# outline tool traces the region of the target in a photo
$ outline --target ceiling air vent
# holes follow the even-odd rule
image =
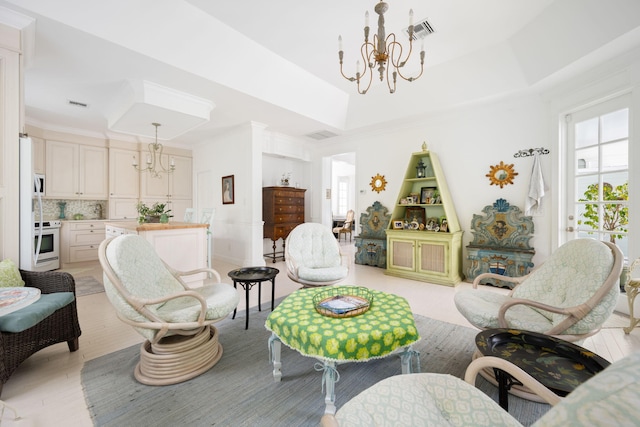
[[[68,103],[69,105],[83,108],[87,108],[88,106],[88,104],[76,101],[70,100],[68,100]]]
[[[431,34],[435,32],[433,28],[426,18],[414,25],[414,31],[412,39],[415,40],[422,39]],[[403,31],[408,35],[408,28]]]
[[[319,131],[308,134],[306,136],[313,139],[317,140],[321,140],[334,137],[338,135],[334,133],[326,130],[322,130],[324,131]]]

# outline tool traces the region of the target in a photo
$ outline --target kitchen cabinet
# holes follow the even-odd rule
[[[109,148],[109,198],[122,199],[138,199],[140,194],[140,172],[132,165],[134,159],[139,159],[139,152],[137,151],[118,148]]]
[[[126,199],[114,198],[109,198],[109,210],[108,219],[124,219],[137,220],[138,214],[136,206],[138,202],[138,199],[124,198]]]
[[[94,261],[98,260],[98,249],[100,244],[105,238],[105,221],[63,221],[61,229],[61,241],[60,246],[61,260],[63,264],[88,261]]]
[[[169,155],[162,155],[162,161],[164,165],[168,165],[172,158],[175,163],[175,169],[173,173],[162,173],[159,177],[155,177],[147,172],[140,172],[140,199],[145,203],[150,206],[155,202],[166,203],[172,211],[173,218],[182,220],[186,208],[191,207],[193,203],[192,198],[193,187],[192,182],[193,177],[192,166],[192,159],[189,157]]]
[[[425,150],[411,155],[386,234],[387,238],[387,267],[385,274],[433,283],[454,286],[462,281],[461,268],[462,246],[462,232],[441,165],[436,154]],[[417,166],[423,166],[425,173],[417,177]]]
[[[46,191],[46,197],[51,198],[74,199],[106,200],[108,196],[108,150],[104,147],[92,146],[73,143],[53,141],[46,141],[46,172],[47,176]]]
[[[46,169],[45,156],[45,142],[43,139],[35,137],[31,137],[32,143],[33,172],[39,174],[45,174]]]

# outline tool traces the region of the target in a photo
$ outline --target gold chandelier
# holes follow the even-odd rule
[[[423,45],[420,54],[420,71],[417,76],[409,77],[403,75],[402,70],[411,55],[414,32],[413,17],[413,9],[409,11],[410,22],[408,27],[409,47],[406,57],[402,60],[403,47],[396,39],[396,34],[390,33],[387,37],[384,25],[384,14],[388,9],[388,3],[381,1],[373,8],[378,15],[378,32],[373,37],[373,42],[369,42],[369,15],[368,10],[365,14],[364,41],[361,47],[361,54],[364,64],[362,72],[359,59],[356,64],[356,77],[348,77],[343,70],[343,58],[342,37],[339,35],[339,54],[340,72],[345,79],[357,82],[357,89],[360,94],[365,94],[370,87],[373,79],[373,70],[377,63],[380,81],[386,80],[390,93],[395,93],[397,76],[409,82],[416,80],[422,75],[423,71],[425,53]],[[366,85],[365,89],[361,89],[361,83]],[[390,69],[393,71],[390,77]],[[368,78],[364,77],[368,73]]]
[[[149,172],[152,177],[159,178],[163,172],[169,174],[174,172],[175,168],[175,160],[171,157],[166,168],[162,162],[163,148],[162,144],[158,143],[158,127],[162,125],[158,123],[151,123],[155,128],[155,142],[149,144],[148,147],[149,152],[146,156],[146,166],[140,168],[134,155],[132,166],[142,172]]]

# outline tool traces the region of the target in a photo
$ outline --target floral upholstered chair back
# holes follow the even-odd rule
[[[111,303],[121,316],[136,322],[152,321],[135,309],[133,299],[157,299],[186,290],[184,286],[172,275],[149,242],[138,235],[123,235],[114,239],[108,246],[106,252],[106,260],[119,280],[117,285],[111,282],[106,274],[104,274],[104,282],[105,292]],[[149,329],[135,328],[149,340],[156,334],[154,330]],[[152,312],[155,312],[165,304],[161,303],[146,307]],[[121,292],[120,286],[125,292]]]
[[[348,269],[340,252],[340,248],[330,228],[318,223],[303,223],[294,228],[286,239],[285,250],[285,256],[289,278],[307,286],[322,286],[335,283],[347,277]]]
[[[532,300],[555,307],[580,307],[575,310],[584,310],[587,314],[565,331],[566,334],[583,334],[600,327],[613,312],[619,293],[620,260],[616,260],[611,248],[603,242],[593,239],[576,239],[566,243],[556,250],[545,263],[531,273],[528,278],[513,290],[512,297]],[[567,315],[535,309],[555,326],[565,319]]]

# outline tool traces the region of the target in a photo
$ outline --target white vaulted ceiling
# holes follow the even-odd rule
[[[114,111],[123,113],[122,89],[129,81],[134,86],[146,81],[184,96],[171,105],[181,105],[181,113],[193,111],[186,100],[195,101],[199,107],[210,105],[209,121],[152,109],[130,120],[153,133],[151,122],[163,120],[172,128],[177,143],[192,144],[246,121],[262,122],[271,130],[298,137],[321,131],[343,134],[374,126],[541,87],[553,80],[601,63],[624,51],[640,47],[640,2],[636,0],[388,0],[387,32],[395,31],[403,41],[402,29],[408,24],[408,8],[413,8],[416,23],[426,17],[436,31],[425,39],[426,67],[423,77],[413,83],[399,82],[396,94],[389,94],[384,85],[373,86],[367,95],[356,94],[355,86],[339,76],[337,37],[343,35],[346,72],[353,71],[362,37],[365,10],[369,10],[375,26],[374,0],[306,2],[295,0],[253,0],[231,1],[187,0],[112,0],[108,2],[89,2],[81,0],[0,0],[0,23],[8,14],[18,13],[35,19],[35,40],[25,67],[25,96],[27,123],[61,130],[74,129],[106,136],[114,134]],[[86,108],[68,105],[69,100],[87,104]]]

